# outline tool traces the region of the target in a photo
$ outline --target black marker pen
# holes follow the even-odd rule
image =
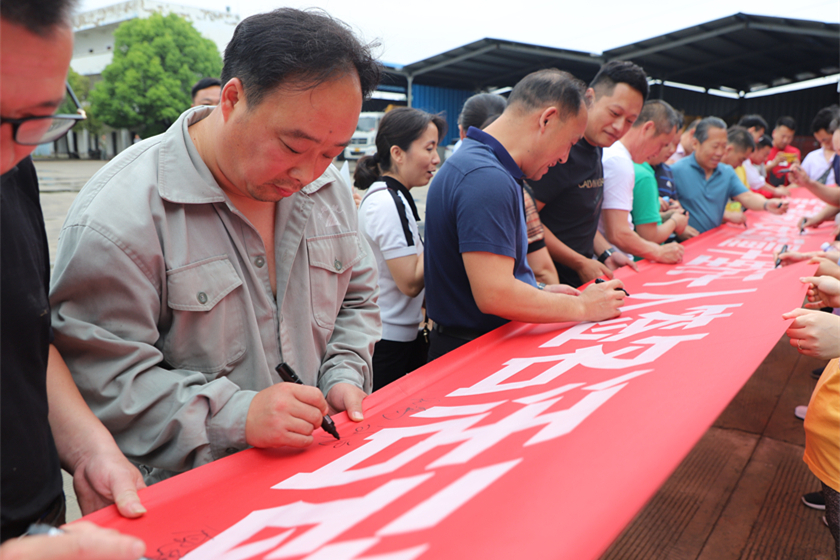
[[[805,231],[805,225],[807,221],[807,218],[803,217],[801,221],[800,222],[800,235],[803,235]]]
[[[595,280],[595,284],[605,283],[605,280],[601,278],[596,278]],[[629,293],[623,288],[617,288],[617,290],[623,291],[627,297],[630,297]]]
[[[783,245],[775,262],[775,264],[774,268],[778,268],[780,266],[781,262],[781,255],[786,252],[787,252],[788,248],[788,244],[784,244],[786,245]]]
[[[304,384],[288,364],[283,362],[275,368],[278,373],[284,382],[295,383],[300,385]],[[329,415],[324,415],[321,424],[321,428],[338,440],[340,439],[339,435],[332,420]]]

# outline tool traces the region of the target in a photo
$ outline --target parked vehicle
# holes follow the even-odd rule
[[[352,136],[350,143],[344,150],[344,158],[349,160],[351,159],[355,160],[367,155],[371,156],[376,153],[375,139],[379,123],[385,113],[383,112],[361,112],[356,130]]]

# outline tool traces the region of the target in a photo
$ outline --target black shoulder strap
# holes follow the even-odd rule
[[[408,246],[414,246],[415,244],[408,220],[404,205],[397,192],[390,187],[386,189],[391,195],[395,203],[396,207],[401,223],[406,240]]]

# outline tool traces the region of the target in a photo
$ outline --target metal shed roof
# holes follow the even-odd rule
[[[596,54],[560,49],[490,38],[486,38],[400,68],[386,68],[388,73],[410,79],[413,83],[468,90],[478,90],[512,85],[529,73],[540,68],[555,67],[568,71],[585,81],[591,80],[603,62],[613,59],[631,60],[643,67],[652,78],[709,88],[748,91],[840,73],[840,24],[836,24],[738,13],[734,15]]]
[[[743,92],[839,73],[840,67],[840,25],[813,21],[752,15],[738,14],[604,52],[606,60],[616,59],[631,60],[643,67],[650,77],[715,89],[726,88]]]

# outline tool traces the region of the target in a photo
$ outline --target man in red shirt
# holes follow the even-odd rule
[[[767,181],[774,186],[781,186],[790,184],[788,172],[789,173],[791,165],[801,163],[800,150],[791,145],[795,133],[796,123],[792,117],[784,116],[777,119],[775,127],[772,133],[773,145],[766,161]]]

